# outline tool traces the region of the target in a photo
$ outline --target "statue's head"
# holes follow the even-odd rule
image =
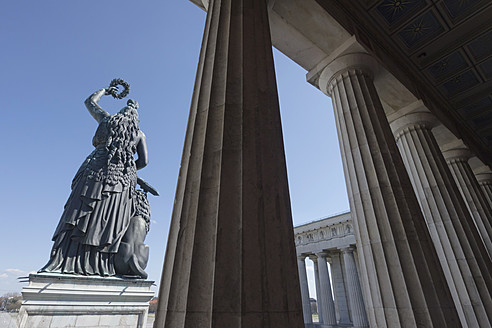
[[[119,113],[128,116],[136,116],[138,119],[138,114],[137,110],[139,106],[138,102],[136,100],[130,99],[127,102],[127,106],[121,109]]]
[[[138,109],[139,105],[137,101],[132,99],[129,99],[127,102],[127,106],[130,107],[134,108],[136,110]]]

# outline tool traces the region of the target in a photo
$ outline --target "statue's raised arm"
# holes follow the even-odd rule
[[[114,87],[110,87],[107,89],[103,88],[95,92],[85,100],[85,105],[89,112],[98,123],[99,123],[106,117],[110,116],[110,114],[104,110],[99,106],[98,102],[103,95],[109,95],[111,92],[111,88],[116,88]]]

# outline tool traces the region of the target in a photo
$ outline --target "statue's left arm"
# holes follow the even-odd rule
[[[138,159],[135,161],[137,170],[138,170],[144,167],[148,164],[149,159],[148,158],[148,153],[145,134],[141,131],[140,130],[138,136],[137,151]]]

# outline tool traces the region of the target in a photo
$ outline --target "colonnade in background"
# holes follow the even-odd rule
[[[306,328],[323,327],[369,327],[361,289],[356,261],[353,230],[350,213],[342,214],[304,225],[295,228],[295,235],[298,265],[304,318]],[[306,259],[312,260],[314,272],[314,283],[316,290],[318,321],[313,321],[313,314],[310,299],[308,284],[308,276],[306,272]]]
[[[300,277],[301,292],[303,304],[303,312],[306,327],[334,327],[339,326],[368,327],[367,315],[366,314],[354,254],[354,247],[349,246],[336,251],[324,252],[319,252],[315,254],[305,254],[298,256],[298,266]],[[305,261],[308,257],[312,260],[314,269],[315,282],[317,294],[317,304],[318,322],[313,322],[312,315],[313,313],[310,301]],[[329,264],[331,270],[327,269]]]

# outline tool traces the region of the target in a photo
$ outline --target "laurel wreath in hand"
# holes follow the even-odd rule
[[[118,78],[111,80],[110,87],[115,87],[115,89],[111,90],[110,93],[114,98],[118,99],[122,99],[126,97],[129,93],[130,89],[130,87],[129,83],[119,78]],[[120,93],[117,93],[118,87],[118,85],[122,85],[123,89]]]

